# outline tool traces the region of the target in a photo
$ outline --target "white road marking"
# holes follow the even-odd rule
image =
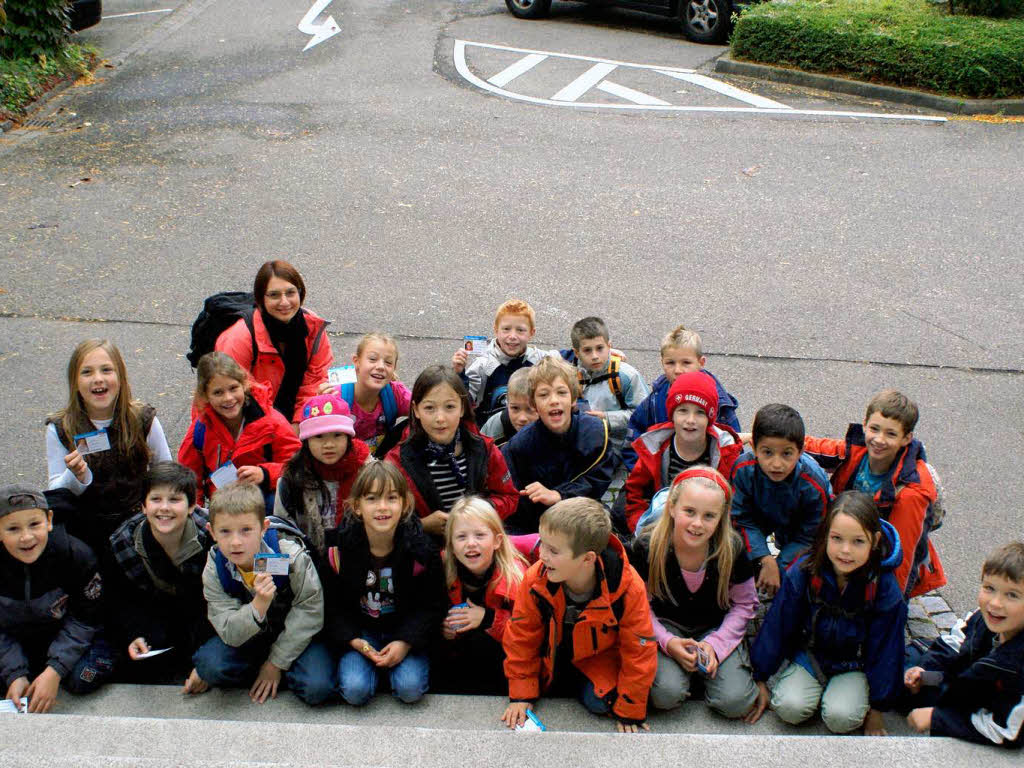
[[[516,62],[492,77],[488,79],[488,82],[498,87],[503,87],[513,80],[531,69],[538,64],[546,59],[547,55],[535,54],[531,53]]]
[[[112,19],[159,13],[169,13],[176,9],[170,8],[165,9],[159,9],[143,11],[122,13],[102,16],[101,19],[104,20]]]
[[[789,106],[743,90],[726,83],[701,74],[674,72],[670,70],[661,70],[659,73],[700,86],[755,106],[770,109],[790,109]]]
[[[634,64],[590,57],[510,47],[455,39],[453,47],[453,56],[456,70],[466,81],[483,90],[511,99],[538,105],[581,108],[645,111],[665,111],[740,114],[835,117],[853,119],[906,120],[917,122],[947,123],[946,117],[927,115],[839,111],[833,110],[771,109],[756,107],[723,107],[679,105],[659,106],[655,105],[557,101],[516,93],[490,84],[472,72],[466,60],[466,45],[523,53],[532,53],[580,60],[605,62],[621,66],[628,66],[662,72],[669,71],[693,72],[685,69],[648,65]]]
[[[556,101],[563,101],[574,102],[602,80],[608,74],[615,69],[617,65],[609,63],[597,63],[555,94],[552,99]]]
[[[328,16],[322,24],[313,24],[316,19],[333,0],[316,0],[297,25],[299,31],[305,34],[313,36],[302,50],[304,52],[342,31],[332,16]]]
[[[597,84],[598,89],[610,94],[614,95],[632,102],[636,104],[662,106],[672,106],[668,103],[649,95],[607,80],[605,80]]]

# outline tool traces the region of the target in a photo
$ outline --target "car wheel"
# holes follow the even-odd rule
[[[726,40],[731,24],[732,7],[730,0],[680,0],[680,18],[683,32],[686,38],[696,43],[722,43]]]
[[[547,16],[550,10],[551,0],[505,0],[508,9],[515,17],[526,19],[535,19]]]

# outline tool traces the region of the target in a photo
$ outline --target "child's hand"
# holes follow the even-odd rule
[[[242,466],[237,469],[237,482],[240,484],[249,484],[258,485],[262,483],[265,475],[264,470],[258,466]]]
[[[22,695],[29,698],[28,712],[33,713],[48,713],[52,708],[56,701],[60,680],[59,674],[51,667],[47,666],[39,676],[35,678]]]
[[[590,410],[585,412],[588,414],[600,418],[606,418],[606,415],[604,411],[594,410]]]
[[[318,394],[336,394],[340,396],[340,386],[329,381],[324,381],[319,385]]]
[[[881,712],[872,708],[868,712],[865,718],[864,727],[864,734],[868,736],[887,736],[888,734],[885,728],[883,717]]]
[[[443,537],[449,514],[438,509],[420,520],[425,532],[432,535]]]
[[[194,667],[184,684],[182,691],[183,694],[200,694],[209,690],[209,686],[199,675]]]
[[[713,647],[708,642],[702,641],[697,644],[699,648],[703,649],[707,656],[708,660],[706,666],[706,675],[709,679],[713,679],[716,675],[719,662],[717,655]]]
[[[363,638],[357,637],[350,642],[350,646],[355,650],[360,653],[374,664],[378,664],[381,657],[377,650],[367,641]]]
[[[451,609],[446,620],[456,633],[463,633],[478,628],[486,615],[486,608],[474,604],[468,600],[468,607],[454,608]]]
[[[251,700],[256,703],[264,703],[268,697],[276,698],[278,689],[282,675],[282,670],[268,660],[261,665],[258,675],[249,692]]]
[[[615,348],[611,348],[609,351],[609,354],[619,357],[623,362],[627,362],[627,355],[623,352]]]
[[[696,669],[697,647],[697,643],[690,638],[673,637],[668,643],[666,648],[668,655],[687,671],[692,672]]]
[[[468,358],[468,352],[465,348],[460,348],[453,354],[452,361],[452,367],[456,373],[460,374],[464,372]]]
[[[646,722],[638,723],[628,723],[616,720],[616,731],[619,733],[638,733],[642,731],[651,731],[649,726]]]
[[[64,460],[67,467],[75,476],[79,483],[84,483],[88,470],[88,466],[83,457],[76,448],[65,456]]]
[[[5,698],[11,700],[20,712],[21,699],[25,694],[26,689],[29,687],[29,681],[27,677],[22,676],[12,681],[5,695]]]
[[[378,661],[375,663],[380,667],[391,668],[396,666],[403,661],[411,649],[409,643],[399,640],[394,640],[386,645],[380,650]]]
[[[781,577],[777,561],[770,554],[761,558],[761,567],[756,584],[757,590],[762,590],[770,596],[774,596],[781,585]]]
[[[910,727],[920,733],[926,732],[931,730],[933,711],[933,707],[918,708],[911,711],[907,717],[907,721]]]
[[[757,722],[763,714],[770,702],[771,695],[766,683],[762,681],[757,681],[758,693],[754,704],[751,709],[744,717],[744,723],[753,724]]]
[[[741,432],[737,434],[740,439],[741,445],[746,446],[753,446],[752,432]]]
[[[446,617],[442,624],[441,631],[444,639],[450,641],[456,639],[456,631],[452,629],[449,623],[449,619]]]
[[[276,586],[272,576],[268,573],[263,572],[256,574],[253,585],[254,593],[252,604],[261,617],[265,618],[270,605],[276,593]]]
[[[520,725],[524,724],[527,718],[526,713],[531,706],[529,702],[510,702],[500,720],[509,728],[513,729]]]
[[[905,686],[911,693],[916,694],[920,691],[922,684],[921,675],[924,670],[919,665],[906,670],[904,677],[904,682]]]
[[[138,656],[148,653],[150,649],[144,638],[138,637],[131,642],[128,648],[128,654],[131,660],[137,660]]]
[[[539,482],[533,482],[520,491],[520,495],[527,496],[532,502],[546,506],[551,506],[561,500],[561,495],[556,491],[550,490]]]

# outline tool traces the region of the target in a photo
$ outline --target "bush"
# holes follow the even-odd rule
[[[98,55],[96,49],[90,46],[70,44],[65,50],[54,56],[30,56],[17,59],[0,59],[0,123],[8,118],[17,118],[24,114],[25,107],[54,85],[69,76],[78,76],[86,74]]]
[[[953,0],[953,6],[956,12],[962,12],[967,14],[1000,18],[1018,16],[1024,13],[1024,0]]]
[[[1004,98],[1024,96],[1024,18],[999,20],[958,15],[953,17],[933,7],[925,0],[796,0],[755,5],[743,12],[737,20],[731,42],[732,55],[737,58],[907,87],[914,87],[967,98]]]
[[[32,56],[52,56],[63,50],[68,43],[71,32],[68,0],[20,0],[15,4],[7,5],[6,19],[0,32],[0,58],[16,59]]]

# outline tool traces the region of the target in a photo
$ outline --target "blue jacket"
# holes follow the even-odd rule
[[[614,468],[614,458],[607,422],[603,419],[573,411],[569,430],[561,435],[551,433],[539,419],[520,430],[502,449],[515,487],[521,490],[531,483],[539,482],[549,489],[557,491],[564,498],[581,496],[600,500],[610,484]],[[521,495],[516,512],[504,521],[510,533],[537,533],[539,518],[546,508]]]
[[[996,646],[994,634],[987,628],[980,611],[974,611],[952,629],[950,633],[935,640],[920,662],[922,669],[944,672],[944,680],[932,717],[931,735],[955,737],[979,743],[1019,748],[1024,744],[1024,632],[1004,644]]]
[[[637,406],[629,420],[627,434],[623,451],[623,459],[627,470],[631,471],[636,461],[636,455],[631,446],[632,442],[638,438],[654,425],[667,421],[666,399],[671,383],[663,373],[653,382],[650,395]],[[742,431],[736,413],[738,402],[724,387],[714,374],[703,368],[703,372],[711,376],[715,380],[719,402],[717,422],[728,426],[738,433]]]
[[[787,659],[799,664],[818,679],[815,662],[826,677],[850,671],[862,670],[867,677],[872,708],[883,708],[903,690],[904,634],[907,612],[902,593],[891,571],[902,557],[898,536],[892,526],[882,520],[883,534],[887,544],[879,577],[871,580],[863,571],[856,573],[841,593],[838,588],[834,572],[828,560],[820,577],[814,578],[805,570],[806,556],[799,559],[784,573],[781,586],[751,649],[750,657],[755,681],[767,681]]]
[[[769,554],[766,537],[774,532],[776,545],[780,549],[779,561],[783,567],[788,566],[800,551],[811,546],[818,525],[825,513],[832,495],[828,477],[815,460],[806,453],[802,453],[794,470],[785,480],[778,482],[771,480],[759,467],[753,451],[747,448],[734,463],[731,479],[733,494],[731,513],[733,522],[742,536],[749,559],[756,560]]]

